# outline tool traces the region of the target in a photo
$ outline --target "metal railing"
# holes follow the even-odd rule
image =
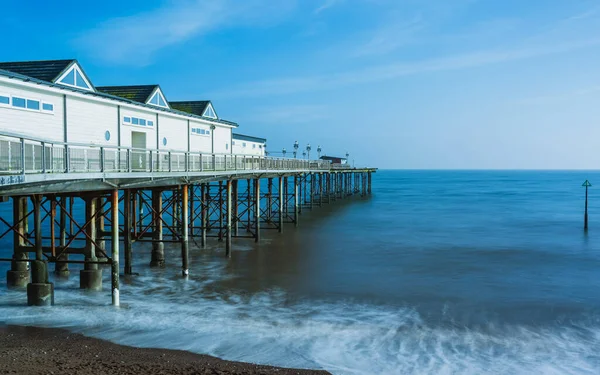
[[[73,144],[57,142],[47,142],[24,137],[0,134],[0,174],[5,175],[51,173],[111,173],[152,172],[194,172],[217,171],[272,170],[330,170],[332,165],[329,161],[293,159],[249,155],[217,154],[168,150],[156,150],[109,146]]]

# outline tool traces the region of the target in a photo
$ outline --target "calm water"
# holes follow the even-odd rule
[[[584,189],[580,187],[585,178],[600,184],[600,172],[455,172],[381,171],[374,176],[372,198],[347,200],[302,215],[300,228],[287,227],[283,236],[268,230],[258,247],[250,240],[236,240],[233,259],[225,261],[219,244],[206,250],[193,249],[191,277],[182,281],[178,247],[168,249],[169,265],[165,270],[149,270],[149,248],[135,247],[135,270],[141,276],[122,280],[121,297],[125,306],[119,309],[110,308],[108,268],[105,272],[105,292],[98,294],[79,292],[76,266],[70,281],[56,281],[56,306],[52,308],[27,308],[25,294],[0,288],[0,322],[63,327],[128,345],[184,349],[229,359],[293,367],[325,368],[335,374],[598,374],[600,370],[600,188],[590,190],[590,234],[582,232]],[[8,256],[7,246],[1,246],[0,256]],[[2,276],[7,265],[1,264]]]

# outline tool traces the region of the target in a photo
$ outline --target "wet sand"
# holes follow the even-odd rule
[[[289,369],[226,361],[214,357],[182,351],[161,349],[146,349],[123,346],[57,329],[0,325],[0,374],[182,374],[213,374],[217,375],[244,374],[252,375],[256,374],[301,375],[317,374],[322,375],[330,373],[324,371]]]

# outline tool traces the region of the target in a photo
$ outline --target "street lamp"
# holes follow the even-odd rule
[[[286,154],[286,150],[284,147],[282,150],[283,157],[285,158]]]
[[[317,149],[318,157],[320,160],[322,150],[320,144]]]
[[[294,150],[293,155],[295,159],[297,157],[297,153],[299,146],[298,141],[295,141],[294,146],[293,144]]]
[[[311,147],[309,143],[306,148],[308,155],[308,159],[310,159],[310,155]]]
[[[346,163],[349,164],[349,152],[346,152],[346,156],[345,154],[346,158]]]
[[[306,159],[306,155],[307,155],[306,151],[303,151],[302,155],[304,156],[302,157]]]

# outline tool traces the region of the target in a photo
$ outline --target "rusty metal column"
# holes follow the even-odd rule
[[[152,191],[152,218],[153,222],[152,245],[152,250],[150,267],[165,267],[165,261],[163,237],[162,206],[163,206],[162,194],[161,190],[156,189]]]
[[[195,187],[192,183],[192,185],[190,185],[188,189],[189,199],[189,220],[190,218],[189,227],[189,232],[192,238],[195,236],[195,220],[196,216],[195,201]]]
[[[138,199],[138,194],[137,190],[135,190],[131,189],[132,198],[131,215],[131,219],[133,234],[134,237],[137,237],[137,213],[138,207],[137,209]]]
[[[189,274],[189,230],[189,186],[186,184],[184,184],[181,189],[181,233],[181,244],[182,266],[182,275],[186,278]]]
[[[261,197],[260,196],[260,178],[256,178],[254,181],[255,209],[255,242],[259,242],[260,240],[260,222],[261,218],[260,201]]]
[[[226,192],[227,196],[226,198],[227,202],[226,203],[226,257],[231,258],[232,234],[232,191],[232,181],[230,178],[226,183]]]
[[[13,197],[13,226],[15,227],[13,230],[13,262],[11,262],[11,269],[7,271],[7,285],[9,288],[14,287],[25,288],[29,282],[29,276],[28,263],[22,260],[28,259],[28,254],[22,251],[22,248],[25,243],[25,223],[24,223],[26,212],[25,208],[27,203],[26,198],[20,197]],[[22,204],[24,200],[26,204]]]
[[[206,183],[202,183],[201,186],[201,242],[202,249],[206,247],[207,237],[207,227],[208,217],[207,188]]]
[[[48,276],[47,263],[43,259],[42,229],[41,206],[43,197],[39,195],[32,196],[34,215],[35,249],[36,257],[31,266],[31,282],[27,286],[27,298],[29,306],[46,306],[53,305],[53,285],[48,282]]]
[[[298,175],[294,175],[294,224],[297,228],[299,224],[299,209],[298,205],[299,201],[298,197],[299,193]]]
[[[247,219],[246,232],[250,231],[251,226],[252,222],[252,215],[253,199],[252,180],[248,179],[247,180],[247,191],[246,195],[247,205],[247,216],[246,221]]]
[[[112,259],[111,268],[111,278],[112,300],[112,306],[120,306],[119,281],[119,191],[116,189],[112,191],[111,214],[112,218],[111,255]]]
[[[131,215],[132,211],[131,190],[127,188],[124,192],[123,205],[124,227],[124,232],[123,236],[124,244],[124,255],[125,261],[124,272],[127,276],[133,274],[132,269],[132,228]]]
[[[278,191],[279,199],[279,214],[278,218],[279,226],[279,233],[282,233],[283,231],[284,212],[283,207],[284,203],[283,190],[283,183],[284,179],[283,177],[279,177],[279,187]]]
[[[288,177],[284,177],[283,184],[283,191],[284,201],[283,212],[285,217],[288,217]]]
[[[85,259],[84,269],[80,271],[80,288],[83,289],[94,290],[98,291],[102,290],[102,269],[98,267],[98,263],[86,263],[89,262],[97,262],[98,260],[95,249],[96,235],[97,232],[95,216],[97,214],[98,206],[98,197],[85,197],[85,222],[87,223],[86,232]]]
[[[303,179],[305,178],[304,174],[301,174],[297,176],[299,180],[298,183],[298,197],[297,195],[296,200],[298,203],[298,213],[301,214],[302,212],[302,206],[303,186]]]
[[[104,238],[105,225],[104,208],[104,198],[100,197],[101,198],[97,198],[97,204],[96,202],[98,212],[96,218],[96,242],[98,245],[97,247],[106,253],[108,253],[107,251],[106,244]],[[96,255],[99,261],[107,261],[106,257],[103,255],[98,256],[98,251]]]
[[[68,201],[66,197],[61,197],[60,200],[59,228],[59,246],[62,250],[66,246],[67,240],[67,207]],[[69,255],[65,252],[57,258],[57,262],[55,264],[55,274],[61,277],[67,277],[69,273],[68,263],[62,263],[59,261],[68,261]]]

